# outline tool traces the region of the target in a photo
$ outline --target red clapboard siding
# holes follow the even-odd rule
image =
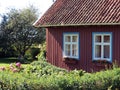
[[[113,36],[112,41],[113,41],[112,45],[113,49],[112,47],[112,53],[113,63],[116,60],[120,65],[120,26],[116,26],[118,25],[114,26],[88,26],[72,27],[55,27],[47,28],[46,33],[47,49],[47,59],[49,63],[50,61],[50,63],[59,67],[64,68],[69,70],[78,69],[82,69],[88,71],[86,72],[98,71],[105,68],[104,66],[96,64],[93,62],[92,61],[92,32],[112,32],[112,38]],[[63,32],[79,32],[80,36],[80,60],[76,63],[65,63],[63,60],[62,52],[63,42]]]

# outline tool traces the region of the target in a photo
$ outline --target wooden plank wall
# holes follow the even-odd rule
[[[112,55],[113,59],[113,62],[115,62],[115,59],[120,65],[120,26],[116,26],[118,25],[114,26],[89,26],[73,27],[55,27],[47,28],[46,31],[47,50],[47,59],[49,63],[50,61],[50,63],[59,67],[64,68],[69,70],[78,69],[82,69],[88,72],[91,72],[98,71],[105,68],[105,66],[103,65],[99,65],[95,63],[92,62],[92,32],[112,32],[113,40],[112,46],[113,46],[112,50],[113,56]],[[79,32],[80,36],[80,61],[79,59],[77,63],[65,63],[63,60],[62,52],[63,42],[63,32]]]

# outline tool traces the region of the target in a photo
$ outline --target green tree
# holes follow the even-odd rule
[[[5,30],[6,28],[7,22],[7,18],[4,14],[2,17],[2,21],[0,25],[0,48],[3,48],[0,50],[4,50],[3,49],[4,44],[6,46],[5,44],[7,43],[5,43],[7,39],[6,37],[7,37]],[[5,36],[5,35],[6,35],[6,36]]]
[[[7,27],[8,22],[7,24],[7,17],[8,16],[4,15],[2,17],[2,22],[0,24],[0,53],[1,51],[0,56],[8,56],[12,54],[13,53],[9,52],[11,50],[11,46],[9,36],[9,30],[8,32],[6,25]]]
[[[13,9],[7,14],[8,16],[8,20],[7,29],[9,30],[10,34],[9,33],[10,42],[12,43],[11,46],[15,48],[14,49],[19,53],[17,54],[24,56],[26,51],[30,48],[32,44],[38,43],[42,43],[45,39],[45,34],[44,30],[40,30],[42,31],[36,29],[36,28],[33,27],[33,23],[34,23],[38,16],[37,13],[37,9],[36,9],[32,6],[30,6],[30,7],[19,10]]]

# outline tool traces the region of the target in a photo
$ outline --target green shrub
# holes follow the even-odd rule
[[[40,52],[40,48],[35,48],[33,47],[31,48],[27,51],[25,57],[26,55],[27,60],[28,58],[32,59],[36,59],[36,57]]]
[[[88,73],[82,70],[78,70],[68,71],[54,66],[50,64],[45,61],[36,61],[32,63],[25,68],[24,69],[24,70],[20,72],[15,72],[17,73],[5,70],[1,71],[0,72],[0,90],[119,90],[120,88],[120,68],[114,68],[110,70],[103,71],[94,73]]]
[[[41,50],[39,54],[37,56],[38,60],[46,60],[46,42],[42,43],[44,44],[41,44],[40,50]]]
[[[112,82],[110,83],[112,83],[110,87],[109,86],[109,90],[119,90],[120,88],[120,75],[116,75],[118,76],[113,77]]]
[[[31,48],[31,54],[33,59],[35,59],[38,54],[39,52],[40,54],[40,48]]]
[[[57,73],[63,72],[63,73],[67,72],[67,70],[59,68],[54,66],[49,63],[48,63],[45,61],[33,61],[35,62],[31,63],[31,65],[25,69],[25,72],[30,73],[32,73],[40,77],[40,76],[47,75],[51,75]]]

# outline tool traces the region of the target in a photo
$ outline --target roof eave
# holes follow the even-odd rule
[[[88,23],[86,24],[64,24],[52,25],[42,25],[36,26],[34,27],[41,28],[54,27],[62,27],[75,26],[100,26],[104,25],[102,26],[111,25],[120,25],[120,23],[94,23],[90,24],[92,23]]]

